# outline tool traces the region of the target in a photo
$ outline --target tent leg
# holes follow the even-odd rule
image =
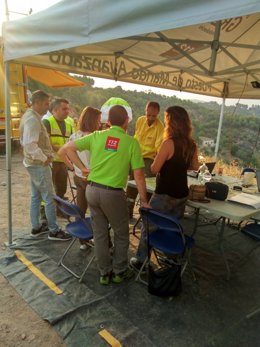
[[[225,97],[223,97],[221,108],[221,110],[219,122],[218,131],[217,136],[215,150],[215,154],[214,152],[215,159],[217,159],[219,147],[220,138],[222,126],[223,120],[224,111],[225,103]]]
[[[9,80],[9,64],[4,62],[5,80],[5,86],[4,91],[5,99],[5,130],[6,152],[6,163],[7,185],[7,204],[8,204],[7,208],[8,214],[8,243],[4,243],[8,246],[10,246],[13,244],[12,235],[12,209],[11,174],[11,126],[10,103]]]

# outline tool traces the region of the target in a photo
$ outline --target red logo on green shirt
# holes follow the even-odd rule
[[[117,151],[120,139],[120,138],[111,137],[109,136],[106,141],[105,148],[105,150],[112,151]]]

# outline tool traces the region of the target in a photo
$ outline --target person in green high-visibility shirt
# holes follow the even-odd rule
[[[153,177],[150,167],[155,157],[159,150],[163,137],[163,133],[164,127],[162,123],[158,118],[158,115],[160,111],[160,105],[156,102],[151,101],[147,103],[145,110],[145,115],[138,118],[136,122],[135,130],[135,134],[134,136],[140,144],[141,150],[145,165],[145,177]],[[137,194],[137,190],[133,187],[127,187],[127,195],[130,221],[133,216],[134,207]],[[129,179],[133,181],[133,174],[131,171]]]
[[[144,175],[144,164],[139,144],[136,139],[125,133],[128,125],[128,117],[127,110],[121,105],[116,105],[110,108],[108,116],[109,129],[101,131],[96,131],[91,134],[76,140],[68,142],[61,150],[67,154],[69,166],[69,160],[77,166],[81,171],[83,175],[88,176],[88,183],[86,191],[86,195],[90,210],[92,227],[94,235],[95,253],[100,272],[100,284],[107,285],[112,281],[114,283],[120,283],[134,274],[128,267],[129,229],[128,209],[126,197],[124,189],[127,183],[129,170],[130,166],[133,170],[141,202],[141,206],[150,208],[147,199],[146,186]],[[83,151],[88,149],[91,153],[90,162],[90,169],[87,169],[78,156],[77,151]],[[114,250],[112,259],[109,250],[109,236],[107,231],[109,224],[114,232]]]

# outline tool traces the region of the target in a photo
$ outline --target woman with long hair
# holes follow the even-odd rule
[[[197,146],[192,136],[192,125],[188,113],[183,107],[177,106],[172,106],[166,109],[164,120],[165,124],[163,141],[161,145],[160,149],[151,166],[151,170],[156,176],[156,187],[151,199],[150,204],[153,209],[165,213],[170,213],[174,215],[178,218],[183,218],[185,207],[189,192],[187,176],[187,170],[197,170],[199,167]],[[147,256],[146,237],[145,232],[143,229],[137,252],[137,258],[132,258],[130,262],[132,266],[139,269]]]
[[[150,202],[152,207],[159,211],[173,214],[178,218],[183,217],[185,206],[189,191],[187,176],[187,170],[197,170],[199,167],[197,146],[192,136],[192,125],[188,113],[183,107],[177,106],[170,106],[165,113],[165,119],[164,140],[156,157],[151,167],[151,171],[156,175],[156,186],[155,191]]]

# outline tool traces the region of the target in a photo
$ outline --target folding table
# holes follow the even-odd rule
[[[231,278],[230,277],[230,266],[226,257],[223,246],[223,236],[227,218],[238,222],[254,217],[260,213],[260,209],[256,209],[240,204],[233,203],[228,201],[220,201],[212,199],[208,199],[211,201],[208,203],[203,203],[195,201],[188,200],[186,205],[195,209],[195,218],[192,236],[196,233],[197,229],[200,210],[206,210],[211,213],[219,217],[217,222],[220,222],[220,231],[218,234],[218,243],[220,251],[223,257],[226,268],[227,274],[227,279]],[[155,188],[155,177],[146,178],[146,183],[147,191],[152,193]],[[226,181],[229,186],[233,185],[240,180],[229,176],[227,178],[223,177],[222,181]],[[197,180],[189,177],[188,180],[188,185],[192,184],[197,183]],[[128,185],[136,187],[136,184],[134,180],[130,180],[132,181],[128,181]]]

